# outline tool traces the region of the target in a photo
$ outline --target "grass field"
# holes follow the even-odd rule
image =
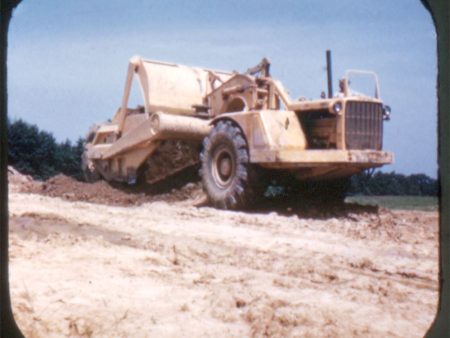
[[[351,203],[356,203],[364,205],[377,205],[381,207],[392,209],[412,210],[433,211],[438,211],[438,197],[418,196],[352,196],[346,198],[346,202]]]

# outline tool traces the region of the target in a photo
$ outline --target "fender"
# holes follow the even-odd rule
[[[306,137],[298,118],[295,112],[282,110],[260,110],[256,111],[247,111],[232,113],[222,114],[213,119],[210,124],[214,125],[219,121],[229,120],[234,122],[242,131],[247,143],[250,156],[250,162],[259,162],[251,155],[256,151],[260,152],[265,151],[292,150],[302,151],[308,148]]]

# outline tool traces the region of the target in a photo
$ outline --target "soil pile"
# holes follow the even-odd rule
[[[130,187],[118,184],[112,185],[103,180],[93,183],[89,183],[78,181],[70,177],[62,175],[58,175],[46,181],[20,187],[20,191],[25,192],[30,192],[52,197],[59,197],[69,201],[82,201],[101,204],[127,206],[138,205],[149,202],[158,201],[174,202],[187,200],[192,202],[199,201],[204,197],[200,183],[188,183],[178,189],[174,188],[169,191],[154,191],[149,188],[135,187]]]
[[[117,183],[109,183],[103,180],[93,183],[82,182],[64,175],[58,175],[44,182],[33,181],[31,177],[18,174],[13,175],[10,188],[15,191],[34,193],[46,196],[57,197],[70,201],[80,201],[117,206],[127,206],[140,205],[144,203],[159,201],[168,202],[184,202],[191,205],[202,206],[207,205],[207,198],[202,189],[202,185],[197,179],[186,184],[187,178],[192,179],[192,175],[181,180],[177,175],[173,180],[168,180],[162,184],[148,186],[142,185],[131,186]],[[260,199],[248,212],[264,212],[268,210],[287,215],[297,215],[301,217],[315,218],[346,217],[353,214],[358,215],[377,214],[379,210],[377,206],[365,206],[348,203],[337,203],[324,200],[298,200],[297,196],[280,196]]]
[[[16,192],[21,191],[26,191],[33,190],[35,186],[39,185],[38,183],[33,180],[31,176],[22,174],[14,168],[12,166],[8,166],[8,176],[9,190],[12,191]]]

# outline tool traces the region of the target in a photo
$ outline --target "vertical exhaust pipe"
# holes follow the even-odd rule
[[[331,52],[332,51],[328,50],[326,52],[326,61],[327,75],[328,93],[328,98],[332,98],[333,96],[332,74],[331,56]]]

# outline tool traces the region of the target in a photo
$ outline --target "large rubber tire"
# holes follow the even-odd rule
[[[250,164],[247,143],[240,130],[232,121],[219,121],[213,128],[208,137],[204,138],[203,149],[200,155],[201,164],[200,175],[202,179],[203,188],[213,206],[222,209],[242,209],[248,207],[254,199],[255,193],[252,184],[252,180],[256,177],[252,176],[252,169]]]

